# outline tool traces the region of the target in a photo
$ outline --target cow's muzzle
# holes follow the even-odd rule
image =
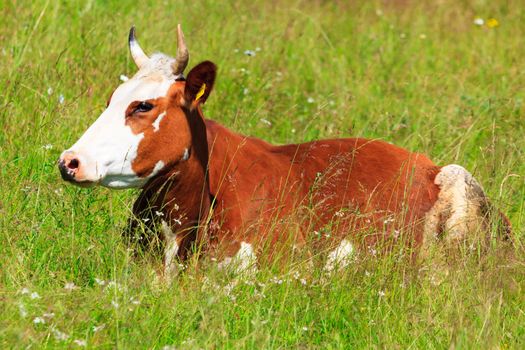
[[[63,180],[71,182],[77,182],[76,175],[78,174],[80,166],[80,162],[78,158],[74,154],[70,153],[64,153],[58,161],[58,166]]]

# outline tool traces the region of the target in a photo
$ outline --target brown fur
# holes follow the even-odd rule
[[[237,251],[242,241],[258,244],[263,242],[277,248],[279,241],[289,239],[291,220],[299,224],[299,234],[291,239],[298,245],[310,240],[314,233],[330,233],[337,241],[347,237],[360,246],[371,246],[385,239],[397,239],[400,232],[408,238],[408,244],[417,247],[423,243],[425,215],[432,209],[441,189],[433,182],[441,169],[423,155],[414,153],[382,141],[355,138],[323,140],[300,144],[275,146],[258,139],[237,134],[215,122],[204,119],[201,109],[213,86],[216,67],[208,61],[199,65],[189,73],[187,82],[178,82],[173,85],[167,96],[151,101],[155,106],[153,110],[128,122],[135,133],[144,133],[133,168],[140,176],[148,176],[159,160],[164,162],[165,168],[146,185],[134,208],[135,216],[155,218],[151,212],[161,211],[180,241],[179,257],[183,259],[187,257],[191,244],[196,242],[213,251],[220,251],[230,257]],[[160,125],[160,130],[155,132],[151,124],[164,110],[166,114]],[[196,101],[196,95],[204,82],[207,86],[204,95]],[[183,159],[184,148],[191,154],[187,160]]]

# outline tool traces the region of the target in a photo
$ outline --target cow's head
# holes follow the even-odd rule
[[[113,188],[142,187],[148,180],[174,164],[187,160],[191,151],[191,132],[188,122],[189,113],[200,112],[199,104],[205,102],[213,86],[216,68],[212,62],[203,62],[191,70],[186,81],[183,75],[189,56],[179,24],[178,29],[178,46],[176,59],[160,53],[148,57],[140,47],[135,37],[134,27],[130,30],[129,45],[132,56],[139,69],[133,77],[119,86],[112,94],[105,110],[72,147],[61,154],[58,164],[63,179],[81,186],[100,185]]]

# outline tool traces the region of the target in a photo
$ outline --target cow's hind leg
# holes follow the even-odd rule
[[[425,231],[425,238],[426,244],[440,238],[448,243],[454,244],[471,238],[476,232],[482,233],[485,239],[491,238],[492,228],[496,228],[497,233],[505,238],[510,238],[510,225],[505,216],[493,208],[481,186],[467,170],[458,165],[447,165],[442,168],[435,178],[434,182],[440,189],[438,198],[431,210],[426,214]]]

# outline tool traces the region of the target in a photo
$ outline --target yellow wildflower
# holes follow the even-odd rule
[[[499,22],[498,20],[494,18],[489,18],[491,19],[488,19],[486,23],[489,28],[494,28],[498,26],[499,26]]]

